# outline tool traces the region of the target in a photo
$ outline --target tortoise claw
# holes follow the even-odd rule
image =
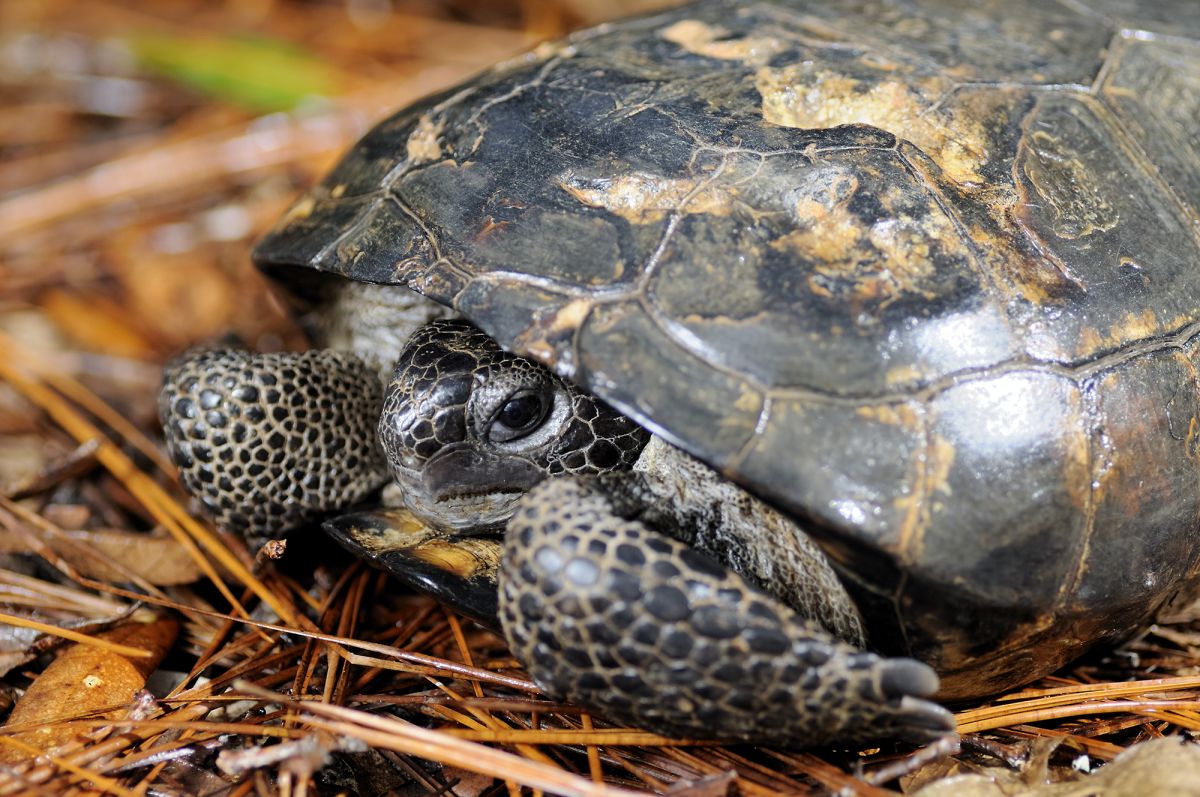
[[[905,741],[915,744],[927,744],[954,732],[956,728],[956,720],[950,711],[938,704],[912,696],[906,696],[900,699],[899,705],[888,723],[894,730],[893,735]]]
[[[903,697],[909,695],[920,697],[932,695],[937,691],[939,683],[938,677],[931,667],[911,659],[903,658],[885,660],[881,666],[880,679],[880,687],[886,697]]]

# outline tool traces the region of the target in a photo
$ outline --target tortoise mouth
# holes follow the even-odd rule
[[[499,487],[492,489],[481,488],[476,490],[447,491],[434,496],[434,500],[440,502],[451,502],[511,494],[518,495],[524,494],[528,490],[520,488],[510,488]]]
[[[420,467],[412,468],[391,463],[397,483],[402,489],[405,503],[409,510],[431,524],[445,529],[474,532],[502,527],[512,515],[520,498],[548,475],[543,469],[523,457],[482,451],[466,446],[455,446],[438,452]]]
[[[442,449],[426,462],[421,471],[421,483],[424,491],[436,501],[443,501],[458,496],[522,493],[527,491],[546,477],[545,471],[524,457],[480,450],[470,446],[455,446]]]
[[[405,491],[404,502],[407,509],[422,520],[435,528],[453,533],[474,535],[502,530],[514,513],[525,491],[461,493],[435,498],[420,491]]]

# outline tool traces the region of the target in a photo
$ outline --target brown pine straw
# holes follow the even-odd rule
[[[438,713],[465,726],[496,731],[508,730],[508,726],[487,710],[468,705],[465,707],[473,719],[468,718],[447,707],[438,707]],[[445,614],[457,646],[465,664],[470,667],[476,666],[458,617],[447,610]],[[525,758],[550,766],[556,766],[551,758],[535,747],[525,744],[518,744],[515,749]],[[445,685],[435,680],[434,685],[461,704],[462,697]],[[480,681],[471,681],[470,685],[477,699],[485,697]],[[518,783],[508,780],[505,787],[515,796],[519,791]],[[603,779],[594,779],[601,784]]]
[[[70,641],[103,649],[122,656],[140,658],[151,657],[152,653],[145,650],[116,643],[20,616],[0,611],[0,623],[36,630],[42,633],[63,638]]]
[[[244,682],[237,682],[235,689],[270,702],[291,705],[307,715],[306,722],[310,727],[325,730],[333,734],[352,736],[373,746],[433,759],[468,771],[489,775],[501,774],[527,786],[571,797],[633,797],[637,792],[597,783],[552,766],[454,737],[445,732],[429,730],[404,721],[313,701],[297,701]]]
[[[125,608],[123,604],[85,592],[11,571],[0,569],[0,598],[6,603],[12,604],[18,602],[24,596],[26,605],[34,605],[40,608],[68,610],[80,613],[93,613],[103,615],[117,614]]]
[[[507,744],[570,744],[590,746],[626,746],[680,747],[719,746],[716,742],[695,739],[667,737],[648,732],[622,729],[566,729],[562,730],[546,729],[492,729],[450,728],[443,732],[458,738],[472,741]]]
[[[75,775],[78,780],[102,789],[107,794],[120,795],[120,797],[143,797],[140,793],[121,786],[119,782],[57,756],[47,756],[44,751],[20,740],[0,736],[0,744],[18,749],[32,757],[44,757],[54,766]],[[12,783],[21,783],[22,776],[3,771],[0,775],[0,787],[4,787]]]
[[[600,760],[599,749],[596,745],[590,744],[587,748],[587,755],[589,767],[589,771],[594,781],[599,782],[603,782],[603,773]],[[582,735],[595,731],[591,716],[588,712],[584,711],[580,716],[582,731],[576,732]]]
[[[1101,701],[1011,712],[990,720],[960,723],[959,732],[968,733],[1001,728],[1007,726],[1070,717],[1109,713],[1123,713],[1134,712],[1163,718],[1190,730],[1200,730],[1200,723],[1188,712],[1200,710],[1200,701],[1160,700],[1124,700],[1120,701]]]
[[[1091,684],[1051,688],[1044,690],[1027,690],[1000,698],[997,705],[985,706],[960,712],[956,716],[960,733],[972,733],[1032,722],[1093,714],[1125,712],[1160,714],[1164,710],[1172,711],[1172,721],[1189,728],[1200,728],[1200,719],[1187,712],[1200,709],[1199,701],[1138,699],[1113,700],[1117,698],[1133,698],[1152,693],[1161,693],[1200,688],[1200,676],[1179,676],[1168,678],[1143,680],[1123,683]]]
[[[103,730],[114,729],[119,732],[126,730],[191,731],[204,732],[212,735],[227,734],[239,734],[251,737],[269,737],[281,739],[295,739],[303,737],[301,730],[280,725],[267,725],[264,721],[280,719],[281,715],[277,713],[260,717],[260,722],[224,722],[199,720],[125,719],[113,719],[109,718],[61,720],[53,723],[53,727],[70,727],[85,730]],[[5,726],[0,733],[1,740],[9,733],[26,732],[46,727],[51,723],[22,723],[21,725]],[[96,713],[118,710],[123,706],[113,706],[101,710]],[[244,700],[244,695],[237,698]]]
[[[54,369],[40,367],[36,372],[40,378],[55,390],[81,407],[117,433],[123,440],[156,465],[161,472],[173,479],[175,478],[175,469],[161,449],[150,441],[145,434],[100,398],[73,379]],[[97,441],[91,440],[81,445],[97,445]],[[24,355],[26,363],[31,359]]]
[[[0,494],[0,525],[24,538],[32,551],[58,570],[79,583],[91,582],[93,586],[99,585],[101,589],[107,586],[87,579],[46,544],[41,535],[57,539],[63,545],[72,548],[98,560],[150,595],[165,597],[165,593],[139,576],[129,571],[123,564],[82,542],[71,539],[64,531],[41,516]],[[36,535],[32,529],[38,529]]]
[[[218,536],[196,520],[156,482],[144,473],[92,423],[37,377],[44,369],[5,334],[0,333],[0,376],[42,410],[80,443],[99,440],[96,459],[133,494],[159,523],[181,544],[205,574],[239,614],[248,617],[249,613],[234,595],[213,565],[201,550],[201,546],[225,569],[256,595],[288,624],[296,621],[292,607],[284,603],[235,556]],[[77,392],[89,392],[82,385],[74,383]],[[68,376],[59,374],[57,380],[73,382]],[[96,396],[95,402],[104,403]]]
[[[1110,697],[1141,694],[1146,692],[1171,691],[1192,686],[1200,688],[1200,676],[1174,676],[1164,678],[1139,680],[1116,683],[1088,684],[1077,684],[1039,689],[1026,689],[997,697],[997,702],[1010,702],[1069,694],[1077,696],[1084,696],[1094,693],[1099,696]]]
[[[226,179],[239,174],[271,170],[296,162],[310,163],[333,157],[363,131],[363,111],[387,107],[381,95],[341,100],[339,111],[308,119],[286,116],[279,127],[269,131],[247,130],[245,125],[194,138],[162,144],[110,160],[70,178],[54,181],[0,202],[0,237],[8,237],[66,218],[83,215],[119,200],[158,194],[215,179]]]
[[[274,631],[332,644],[342,660],[354,665],[426,676],[459,678],[484,682],[528,692],[538,692],[537,686],[531,680],[462,664],[444,659],[371,641],[323,633],[319,631],[258,621],[153,596],[147,596],[98,582],[84,584],[102,589],[110,594],[141,601],[147,604],[175,610],[186,615],[201,616],[245,625],[261,631]],[[391,657],[387,659],[353,653],[345,648],[356,648]]]
[[[156,736],[155,746],[147,752],[157,754],[161,749],[163,727],[159,723],[168,722],[185,729],[182,733],[207,740],[215,737],[204,735],[202,730],[217,727],[218,723],[204,723],[199,721],[214,709],[214,705],[207,701],[190,703],[175,711],[173,720],[157,720],[124,721],[121,733],[99,742],[78,743],[71,749],[60,752],[57,757],[78,766],[93,764],[92,771],[111,772],[127,767],[129,758],[111,762],[111,758]],[[25,783],[42,783],[57,774],[54,764],[43,764],[18,777]],[[110,720],[70,720],[69,724],[85,729],[114,730],[114,721]],[[281,729],[262,726],[256,723],[240,723],[252,729],[251,735],[281,737]],[[264,682],[270,684],[278,683],[277,677],[267,677]],[[8,794],[0,781],[0,794]],[[258,717],[258,723],[265,722],[268,717]],[[227,726],[240,724],[227,722]],[[152,775],[146,782],[152,781]]]
[[[1019,739],[1056,738],[1061,740],[1064,746],[1084,752],[1101,760],[1109,761],[1122,753],[1126,748],[1085,735],[1055,729],[1035,728],[1028,726],[1006,726],[1005,733]],[[1144,725],[1146,717],[1139,715],[1122,718],[1122,728]]]

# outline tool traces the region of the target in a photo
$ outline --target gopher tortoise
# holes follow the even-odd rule
[[[891,735],[925,740],[954,726],[935,702],[989,694],[1045,675],[1094,645],[1126,637],[1169,602],[1192,597],[1200,580],[1200,349],[1200,17],[1192,0],[784,0],[748,3],[714,0],[583,31],[402,110],[376,127],[258,244],[255,260],[310,309],[321,334],[344,350],[262,355],[207,351],[170,369],[161,404],[171,450],[187,484],[225,526],[265,536],[359,505],[384,483],[447,551],[504,546],[499,568],[464,569],[407,542],[396,509],[361,509],[328,523],[344,544],[502,628],[515,652],[548,693],[666,733],[801,745]]]

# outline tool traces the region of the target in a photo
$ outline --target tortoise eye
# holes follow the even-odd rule
[[[494,442],[505,442],[520,438],[535,429],[545,418],[549,404],[541,394],[526,391],[515,394],[507,400],[494,417],[490,437]]]

